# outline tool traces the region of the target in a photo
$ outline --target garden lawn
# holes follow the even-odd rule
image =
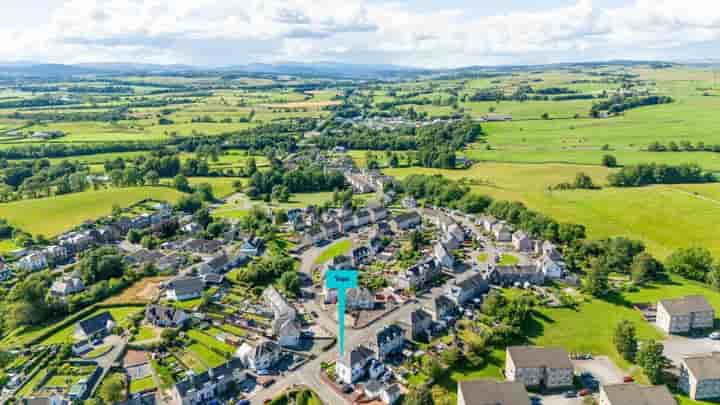
[[[109,312],[120,326],[127,326],[127,319],[134,314],[143,311],[142,307],[134,306],[129,306],[127,307],[119,307],[99,309],[83,319],[87,319],[103,312]],[[76,327],[76,323],[71,323],[43,341],[42,344],[51,344],[70,343],[74,342],[73,335]],[[31,332],[31,337],[39,335],[43,330]]]
[[[139,393],[152,390],[156,388],[156,385],[152,376],[149,376],[144,378],[138,379],[131,379],[129,386],[129,390],[130,394]]]
[[[202,332],[195,330],[191,330],[187,332],[189,337],[202,344],[208,347],[213,348],[222,352],[232,354],[235,352],[235,348],[228,344],[219,341],[212,336]]]
[[[471,380],[481,378],[487,378],[499,380],[503,380],[502,369],[504,364],[505,354],[505,350],[495,350],[488,356],[488,360],[484,366],[478,369],[467,368],[462,364],[457,364],[441,377],[434,384],[439,385],[448,390],[451,400],[449,403],[457,403],[457,382],[465,380]]]
[[[502,254],[500,258],[499,265],[508,266],[514,265],[518,264],[519,260],[518,257],[510,254]]]
[[[88,220],[92,220],[110,214],[114,205],[126,207],[145,199],[154,199],[175,202],[181,194],[176,190],[165,187],[131,187],[129,188],[113,188],[35,199],[0,204],[0,218],[6,219],[12,224],[27,232],[35,235],[56,236]]]
[[[145,326],[143,326],[138,329],[137,335],[136,333],[131,340],[136,341],[143,341],[153,339],[157,337],[157,335],[155,329],[151,327]]]
[[[352,248],[352,241],[348,239],[343,239],[345,240],[338,241],[326,247],[316,259],[314,264],[322,264],[331,260],[337,256],[347,254]]]
[[[188,350],[207,366],[213,368],[221,365],[229,361],[219,354],[213,351],[208,347],[202,344],[196,343],[188,347]]]

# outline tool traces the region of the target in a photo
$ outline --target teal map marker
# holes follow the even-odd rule
[[[358,272],[355,270],[348,270],[342,269],[340,270],[329,270],[326,274],[326,288],[338,289],[338,298],[337,303],[338,311],[339,333],[339,353],[341,357],[344,355],[345,331],[346,292],[346,289],[351,288],[357,288],[358,284]]]

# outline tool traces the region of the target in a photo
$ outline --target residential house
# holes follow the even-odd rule
[[[155,266],[158,270],[163,271],[177,270],[186,263],[186,258],[182,255],[177,253],[173,253],[158,259],[155,263]]]
[[[519,382],[502,382],[489,379],[479,379],[475,380],[467,380],[458,382],[457,397],[457,405],[532,405],[527,391],[524,385]]]
[[[371,237],[368,243],[369,254],[372,256],[375,256],[379,254],[383,251],[385,247],[385,243],[382,238],[378,237]]]
[[[391,405],[395,404],[400,398],[401,392],[399,384],[395,383],[385,387],[381,394],[380,398],[384,404]]]
[[[6,265],[4,261],[0,258],[0,281],[5,281],[10,279],[13,275],[13,273],[10,267]]]
[[[445,246],[441,243],[436,243],[433,247],[433,256],[438,266],[448,269],[452,270],[454,267],[454,260],[452,256],[448,251]]]
[[[367,246],[361,246],[351,250],[352,263],[355,268],[362,264],[366,263],[371,255],[371,249]]]
[[[366,366],[373,357],[374,356],[374,352],[364,346],[358,346],[358,347],[346,353],[336,361],[336,380],[345,384],[353,384],[363,377],[366,372]]]
[[[164,256],[161,252],[154,250],[140,249],[140,250],[124,256],[123,259],[127,264],[137,266],[141,266],[146,265],[153,264]]]
[[[233,359],[228,362],[219,366],[198,374],[190,372],[187,377],[176,383],[172,391],[173,403],[185,405],[193,405],[213,403],[216,398],[221,397],[247,378],[247,373],[242,369],[242,365],[239,359]]]
[[[194,222],[190,222],[182,226],[180,229],[182,232],[190,235],[194,235],[202,231],[204,229],[198,223]]]
[[[246,341],[236,350],[235,357],[240,359],[245,367],[252,370],[269,370],[280,360],[281,350],[279,345],[269,340],[264,339],[258,342],[252,342]]]
[[[355,217],[350,214],[340,216],[335,222],[337,227],[340,233],[348,233],[356,227]]]
[[[602,385],[599,392],[598,405],[677,405],[677,402],[669,390],[666,385],[648,386],[642,386],[635,384],[611,384],[609,385]]]
[[[483,227],[484,231],[488,233],[492,233],[493,228],[499,221],[493,217],[484,217],[478,220],[479,224],[477,224]]]
[[[205,287],[205,283],[202,277],[178,277],[168,282],[166,288],[166,299],[174,301],[181,301],[199,298],[202,294]]]
[[[81,321],[77,323],[74,333],[75,340],[90,340],[105,336],[111,333],[116,324],[114,319],[109,312],[104,312],[92,317]]]
[[[408,196],[408,197],[403,198],[401,202],[402,207],[406,209],[413,209],[417,208],[417,201],[412,196]]]
[[[440,275],[440,270],[433,257],[428,257],[423,259],[418,263],[397,275],[395,279],[395,287],[402,290],[415,289],[422,289],[426,287]]]
[[[64,277],[52,283],[50,290],[51,295],[64,298],[64,297],[81,292],[85,290],[85,286],[82,280],[77,276],[73,275],[73,276]]]
[[[541,254],[550,258],[556,261],[562,260],[562,255],[557,248],[552,242],[546,240],[542,243],[541,248]]]
[[[263,291],[262,297],[265,302],[271,309],[273,313],[272,332],[277,337],[281,346],[288,347],[293,347],[298,345],[300,340],[301,330],[300,324],[297,320],[297,315],[296,311],[274,287],[270,286]]]
[[[396,324],[392,324],[387,326],[386,326],[377,333],[376,340],[376,345],[378,349],[378,359],[383,362],[384,362],[387,357],[402,351],[404,340],[405,332],[401,327]]]
[[[528,236],[524,231],[518,230],[512,234],[512,244],[515,250],[522,252],[527,252],[531,251],[533,245],[531,240]]]
[[[492,226],[492,233],[496,241],[501,242],[510,242],[512,239],[512,234],[511,230],[509,226],[503,222],[498,222]]]
[[[411,340],[415,341],[424,340],[429,337],[430,329],[432,325],[432,315],[426,311],[422,309],[418,309],[411,312],[410,317]]]
[[[33,252],[23,257],[17,261],[15,267],[21,270],[32,271],[37,271],[47,267],[48,264],[46,255],[44,253],[37,251],[39,252]]]
[[[346,290],[346,307],[351,310],[370,310],[374,309],[375,303],[375,298],[371,291],[364,287],[358,287],[356,288],[350,288]]]
[[[185,325],[190,319],[187,313],[177,308],[154,304],[146,306],[145,315],[145,320],[150,324],[159,327],[179,328]]]
[[[573,365],[570,360],[568,353],[563,348],[550,348],[527,346],[511,346],[506,349],[506,355],[505,376],[508,381],[517,381],[522,383],[527,387],[537,387],[543,389],[555,389],[573,386]]]
[[[334,220],[332,221],[326,222],[320,225],[320,230],[325,240],[333,240],[339,237],[341,229],[341,222]]]
[[[482,274],[477,273],[465,278],[460,281],[455,281],[454,285],[449,286],[446,295],[454,304],[456,307],[462,305],[471,300],[476,298],[489,291],[489,283],[483,278]]]
[[[557,261],[548,256],[544,255],[537,260],[536,265],[539,271],[547,278],[553,279],[557,279],[562,278],[564,271],[564,263],[560,261]]]
[[[182,247],[183,250],[199,254],[211,254],[219,250],[224,244],[222,241],[216,240],[194,239],[190,239],[186,241]]]
[[[447,318],[447,317],[454,316],[457,310],[457,305],[455,301],[446,295],[440,295],[432,300],[433,302],[431,312],[435,321],[441,321]]]
[[[355,172],[349,172],[345,174],[345,178],[349,185],[350,184],[352,188],[354,193],[361,194],[371,193],[375,191],[375,188],[366,177],[364,174]]]
[[[66,261],[69,256],[67,248],[63,246],[55,245],[51,245],[42,250],[46,257],[49,262],[58,263],[62,263]]]
[[[259,237],[251,237],[246,240],[239,249],[239,253],[251,257],[255,257],[260,255],[263,245],[263,239]]]
[[[407,213],[399,214],[393,217],[390,221],[391,227],[394,232],[407,231],[405,230],[413,229],[418,226],[422,223],[422,218],[417,212],[413,211]]]
[[[374,223],[380,222],[388,217],[388,210],[383,206],[379,204],[370,204],[368,209],[370,216],[371,221]]]
[[[357,211],[353,217],[353,222],[355,227],[363,227],[369,224],[370,222],[371,217],[370,212],[366,209],[361,209]]]
[[[692,399],[697,400],[713,399],[720,398],[720,352],[709,353],[687,356],[681,361],[680,372],[680,376],[678,380],[678,388]]]
[[[372,379],[364,385],[364,389],[363,391],[366,398],[376,400],[374,399],[379,399],[384,388],[383,384],[376,380]]]
[[[657,305],[657,309],[656,324],[663,330],[670,334],[681,333],[686,333],[696,329],[708,329],[713,327],[715,312],[713,308],[703,296],[697,295],[693,295],[675,299],[660,300]]]
[[[528,283],[534,285],[540,285],[544,284],[545,276],[543,272],[534,265],[497,265],[489,264],[485,277],[489,283],[503,286]]]
[[[309,245],[313,245],[317,244],[325,239],[326,237],[324,233],[321,229],[311,229],[304,233],[303,239],[305,244]]]

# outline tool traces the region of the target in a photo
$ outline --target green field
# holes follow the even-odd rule
[[[581,171],[591,176],[596,184],[603,185],[610,170],[599,166],[586,166],[555,164],[526,164],[480,163],[467,170],[451,170],[412,168],[386,169],[386,173],[402,178],[410,174],[440,174],[456,180],[468,178],[474,191],[500,199],[524,202],[531,208],[547,214],[559,221],[585,224],[590,238],[601,238],[615,236],[625,236],[644,241],[650,251],[662,258],[678,247],[703,246],[720,256],[720,235],[713,231],[715,224],[720,223],[720,184],[682,185],[666,185],[637,188],[605,188],[598,190],[549,191],[547,187],[572,180],[577,172]]]
[[[315,262],[316,265],[325,263],[331,260],[337,256],[342,255],[349,253],[352,248],[352,241],[346,239],[334,243],[324,249],[316,259]]]
[[[27,329],[18,329],[12,334],[7,335],[0,343],[0,347],[7,347],[21,345],[49,331],[54,325]],[[128,318],[132,315],[142,311],[142,307],[134,306],[120,306],[122,307],[104,308],[99,309],[82,319],[86,319],[104,312],[109,312],[120,326],[127,327]],[[42,344],[48,344],[71,343],[74,341],[73,336],[77,321],[62,328],[42,341]]]
[[[98,218],[110,214],[114,205],[126,207],[145,199],[165,200],[171,202],[175,202],[181,194],[176,190],[164,187],[133,187],[129,188],[113,188],[69,194],[40,199],[24,200],[0,205],[0,217],[6,219],[12,224],[32,234],[42,234],[46,236],[54,236],[62,233],[90,219]]]
[[[199,343],[210,348],[212,348],[225,353],[232,354],[235,352],[235,348],[232,346],[223,342],[221,342],[214,338],[214,337],[200,331],[193,330],[188,331],[188,336]]]

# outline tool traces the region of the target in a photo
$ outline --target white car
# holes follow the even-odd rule
[[[709,336],[710,339],[715,340],[720,340],[720,332],[712,332]]]

